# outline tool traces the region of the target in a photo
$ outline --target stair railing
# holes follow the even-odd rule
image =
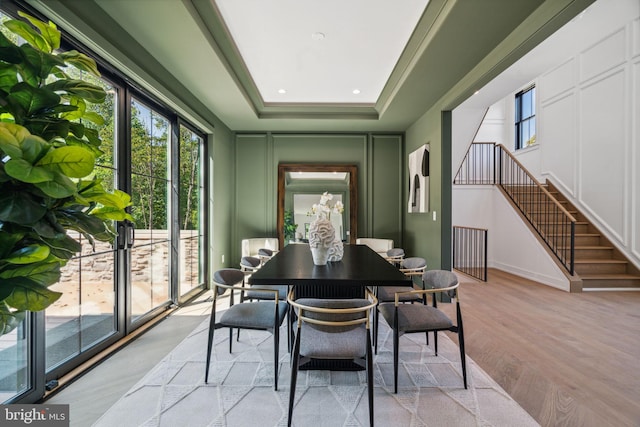
[[[484,229],[458,226],[453,226],[453,268],[473,277],[483,281],[487,281],[487,240],[488,230]]]
[[[574,275],[575,253],[575,228],[576,220],[538,180],[530,174],[522,164],[503,146],[499,144],[495,146],[495,155],[494,159],[496,182],[528,221],[570,274]]]
[[[568,272],[574,275],[575,253],[575,228],[576,220],[543,185],[539,183],[513,155],[504,146],[493,143],[472,143],[454,179],[454,185],[480,185],[484,184],[499,185],[506,194],[540,236]]]

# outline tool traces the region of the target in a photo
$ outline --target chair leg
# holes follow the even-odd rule
[[[398,376],[399,354],[399,333],[397,329],[394,329],[393,344],[394,350],[393,348],[394,356],[394,393],[397,394],[398,388]]]
[[[438,331],[434,331],[434,344],[435,356],[439,355],[438,354]]]
[[[369,416],[370,426],[373,427],[374,425],[374,395],[373,372],[373,358],[371,346],[371,340],[370,335],[368,330],[367,332],[367,352],[366,356],[367,360],[367,366],[366,364],[367,374],[368,400],[369,406]]]
[[[273,337],[274,339],[274,371],[275,375],[274,380],[274,386],[276,392],[278,389],[278,378],[279,356],[279,328],[277,324],[274,327]]]
[[[459,302],[458,301],[457,314],[458,336],[460,351],[460,356],[461,360],[463,377],[464,385],[465,389],[467,389],[467,382],[466,361],[466,357],[464,341],[464,336],[462,319],[459,306]]]
[[[233,335],[233,329],[231,328],[229,328],[229,353],[232,353],[232,349]]]
[[[215,321],[212,315],[210,322],[208,334],[208,342],[206,359],[205,376],[205,383],[209,382],[208,381],[208,377],[210,366],[210,362],[212,350],[212,345],[214,336],[215,326]]]
[[[374,308],[373,316],[374,314],[373,328],[373,332],[374,352],[377,356],[378,340],[378,331],[379,323],[378,325],[379,318],[379,314],[378,307],[377,304]]]
[[[293,362],[291,374],[290,391],[289,402],[288,417],[288,421],[287,425],[290,427],[292,423],[292,419],[293,409],[295,398],[295,392],[297,380],[299,358],[300,346],[300,330],[299,327],[294,341]]]

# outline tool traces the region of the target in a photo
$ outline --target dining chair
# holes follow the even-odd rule
[[[260,248],[258,251],[258,258],[260,259],[261,265],[262,265],[272,258],[274,254],[274,251],[270,249],[266,248]]]
[[[261,285],[258,290],[248,283],[248,278],[262,267],[262,262],[258,257],[245,256],[241,258],[240,266],[245,275],[243,282],[244,289],[240,292],[240,303],[245,302],[247,300],[263,300],[270,301],[274,299],[274,290],[278,291],[278,299],[282,301],[286,301],[288,289],[288,285]],[[287,328],[288,334],[288,348],[290,349],[292,345],[290,332],[292,325]],[[240,334],[240,329],[237,330],[237,340],[239,340]]]
[[[247,290],[243,284],[245,273],[239,269],[225,268],[215,272],[213,278],[213,302],[209,325],[205,375],[205,384],[208,380],[214,330],[225,327],[229,328],[229,352],[232,353],[232,342],[233,328],[241,329],[264,330],[271,332],[273,336],[274,376],[274,387],[277,391],[278,381],[279,349],[279,329],[282,324],[288,309],[288,305],[285,300],[278,299],[278,290],[258,289],[262,292],[270,292],[273,296],[272,301],[257,301],[234,304],[233,292]],[[218,296],[224,294],[227,290],[231,290],[229,305],[227,309],[223,311],[217,320],[216,305]]]
[[[400,260],[399,270],[407,276],[412,278],[418,276],[422,276],[427,267],[427,260],[421,257],[411,257]],[[379,303],[395,301],[395,294],[398,292],[408,292],[416,289],[415,286],[381,286],[377,288],[376,296],[378,299]],[[379,319],[378,307],[376,307],[374,314],[374,324],[373,328],[374,344],[374,351],[377,355],[378,341]],[[402,295],[400,301],[404,303],[409,303],[424,302],[425,296],[407,293]],[[426,335],[426,343],[429,344],[428,332]],[[420,289],[424,289],[424,284],[421,283]]]
[[[422,278],[425,289],[396,292],[394,302],[378,304],[378,309],[393,331],[394,375],[394,393],[397,393],[398,385],[399,341],[400,336],[406,333],[427,332],[434,332],[434,343],[435,355],[438,356],[438,331],[449,331],[457,333],[458,337],[464,386],[467,390],[467,381],[463,326],[459,300],[459,283],[456,275],[450,271],[442,270],[430,270],[423,273]],[[452,321],[447,314],[437,307],[437,294],[445,294],[455,302],[456,310],[456,323]],[[428,305],[425,298],[422,304],[405,304],[401,303],[402,297],[415,296],[426,296],[432,294],[432,305]]]
[[[297,314],[297,330],[293,352],[288,417],[288,426],[291,426],[294,406],[298,370],[300,366],[313,359],[333,359],[352,360],[360,366],[365,367],[367,376],[369,419],[370,426],[374,426],[373,377],[373,360],[370,331],[370,311],[377,303],[375,296],[367,291],[366,298],[342,299],[328,299],[306,298],[295,299],[295,289],[291,289],[286,300]]]
[[[400,248],[393,248],[388,250],[387,250],[385,259],[395,266],[399,266],[405,255],[405,253],[404,249]]]

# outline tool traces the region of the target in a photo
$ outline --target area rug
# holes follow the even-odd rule
[[[105,413],[94,425],[98,427],[154,426],[212,426],[221,427],[286,426],[288,406],[290,370],[285,327],[281,333],[279,390],[273,390],[273,376],[272,335],[266,332],[242,330],[239,341],[233,341],[233,354],[228,351],[229,334],[226,328],[216,331],[209,382],[205,385],[204,378],[208,321],[205,321]],[[379,351],[374,360],[374,412],[376,426],[483,426],[537,426],[537,422],[467,356],[468,390],[463,388],[458,346],[444,334],[440,334],[438,356],[434,355],[432,344],[427,347],[424,334],[405,335],[401,339],[399,389],[397,394],[393,394],[393,360],[391,330],[381,321]],[[369,426],[365,372],[317,371],[299,371],[293,423],[299,427]]]

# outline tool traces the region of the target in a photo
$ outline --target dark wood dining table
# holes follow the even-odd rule
[[[254,286],[267,285],[287,285],[295,287],[296,297],[337,298],[358,298],[363,296],[365,287],[386,286],[411,286],[412,280],[401,272],[394,266],[366,245],[345,245],[343,260],[336,262],[329,262],[323,266],[318,266],[314,264],[309,246],[305,244],[288,244],[257,271],[250,276],[249,283]]]
[[[406,276],[396,267],[366,245],[345,245],[343,259],[338,262],[330,262],[323,266],[314,265],[309,245],[305,244],[288,244],[248,278],[249,283],[254,286],[267,285],[286,285],[295,287],[295,298],[364,298],[366,287],[387,286],[411,286],[413,280]],[[346,360],[322,360],[314,359],[299,369],[362,370],[362,366]]]

